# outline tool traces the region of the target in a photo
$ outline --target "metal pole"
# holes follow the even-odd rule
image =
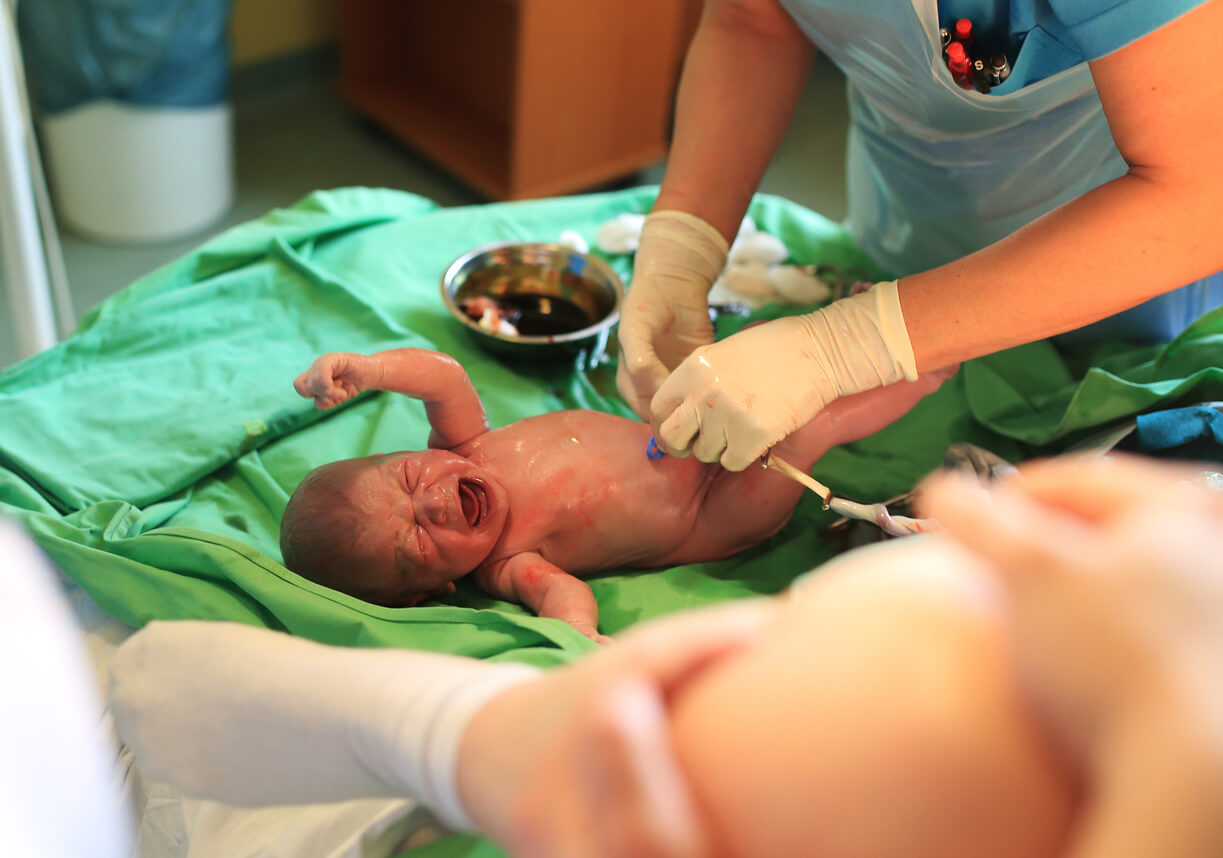
[[[21,84],[15,23],[9,3],[0,1],[0,245],[3,249],[4,269],[19,357],[25,358],[54,345],[57,341],[54,311],[48,279],[37,208],[33,194],[27,144],[31,128]]]

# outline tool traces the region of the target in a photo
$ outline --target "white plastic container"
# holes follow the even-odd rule
[[[56,209],[65,226],[87,237],[122,243],[158,242],[184,237],[200,231],[222,218],[233,204],[234,182],[231,109],[226,103],[204,108],[152,108],[99,99],[41,119],[40,125]]]

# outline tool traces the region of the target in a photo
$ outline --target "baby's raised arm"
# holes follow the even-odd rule
[[[477,584],[488,593],[495,597],[524,604],[541,617],[560,619],[597,643],[609,643],[611,639],[598,632],[598,606],[589,585],[559,568],[535,552],[522,552],[507,559],[479,569],[474,573]]]
[[[336,352],[321,356],[294,381],[295,390],[304,397],[313,398],[317,409],[328,410],[370,389],[400,393],[423,401],[432,431],[428,442],[430,448],[451,449],[489,430],[488,421],[480,399],[462,366],[451,356],[425,349],[403,348],[366,355]]]

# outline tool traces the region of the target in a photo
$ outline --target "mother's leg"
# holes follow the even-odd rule
[[[672,725],[680,758],[728,858],[783,855],[828,858],[1048,858],[1062,851],[1077,802],[1075,783],[1022,696],[1006,652],[1003,605],[991,579],[947,539],[935,536],[890,543],[843,557],[797,588],[781,621],[765,643],[698,676],[675,701]]]

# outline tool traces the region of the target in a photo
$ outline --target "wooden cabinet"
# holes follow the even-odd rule
[[[693,0],[340,0],[341,95],[346,101],[436,163],[494,200],[521,199],[574,192],[629,174],[665,156],[676,85],[692,23]]]

